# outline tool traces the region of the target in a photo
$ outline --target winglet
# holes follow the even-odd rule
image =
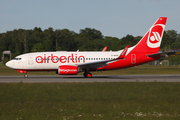
[[[107,46],[103,48],[105,49],[102,50],[102,52],[105,52],[107,50]]]
[[[125,56],[129,47],[129,45],[127,45],[123,51],[117,59],[123,59]]]

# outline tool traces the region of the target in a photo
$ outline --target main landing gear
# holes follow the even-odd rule
[[[83,74],[85,78],[91,78],[92,76],[92,74],[88,72],[86,72]]]

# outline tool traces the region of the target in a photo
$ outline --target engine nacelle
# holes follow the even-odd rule
[[[78,73],[78,67],[76,66],[66,65],[63,65],[59,66],[58,70],[58,74],[61,75],[77,75]]]

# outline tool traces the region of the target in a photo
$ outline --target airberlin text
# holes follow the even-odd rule
[[[85,63],[85,57],[81,55],[79,56],[76,54],[72,54],[69,56],[61,56],[59,57],[52,54],[50,56],[46,56],[46,54],[43,55],[45,56],[37,56],[35,59],[37,63],[50,63],[48,62],[52,61],[52,63],[59,63],[57,62],[64,63],[78,63],[82,62]]]

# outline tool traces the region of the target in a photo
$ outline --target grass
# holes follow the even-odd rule
[[[141,65],[139,66],[130,68],[115,70],[108,71],[96,72],[90,72],[94,75],[120,75],[137,74],[180,74],[180,66],[153,66],[145,65]],[[15,70],[9,68],[4,65],[0,64],[0,75],[22,75],[22,73],[19,73]],[[29,75],[56,75],[55,71],[51,71],[49,72],[45,71],[43,72],[28,72]],[[79,73],[79,75],[81,75],[84,73]]]
[[[159,120],[180,119],[180,83],[152,82],[137,82],[133,83],[122,82],[118,83],[21,83],[0,83],[0,119],[3,120],[85,120],[108,120],[112,119],[135,120],[150,120],[148,119]],[[128,74],[179,74],[180,70],[178,66],[170,66],[172,67],[164,66],[149,66],[143,65],[141,66],[125,69],[110,71],[96,72],[92,72],[93,75],[97,75],[101,74],[105,75]],[[0,75],[22,75],[22,74],[5,66],[0,63]],[[28,72],[28,74],[33,75],[47,75],[47,72]],[[55,75],[55,72],[49,72],[48,75]]]
[[[128,83],[122,82],[120,83],[50,83],[30,83],[27,84],[23,83],[10,83],[12,84],[4,83],[0,83],[0,119],[3,120],[95,120],[109,120],[113,119],[134,120],[150,120],[148,119],[159,120],[180,119],[180,83],[174,83],[142,82]]]

